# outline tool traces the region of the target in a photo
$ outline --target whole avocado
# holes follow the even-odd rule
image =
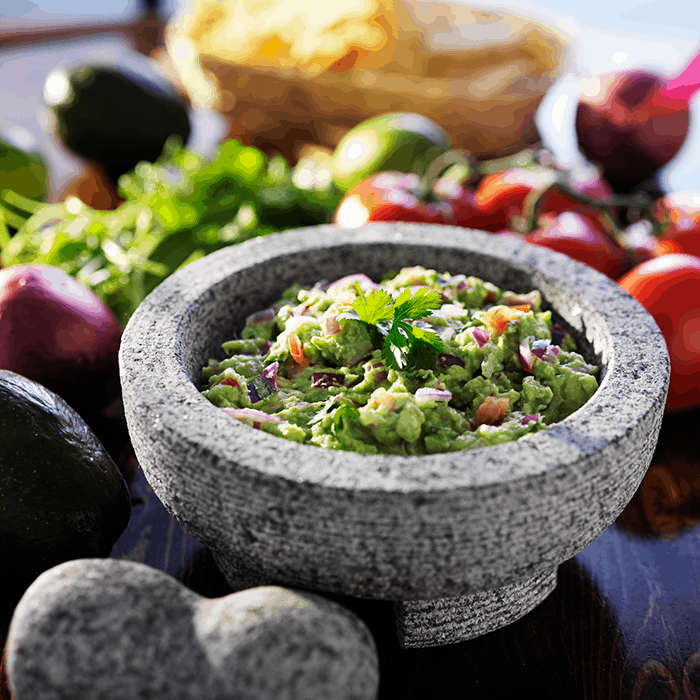
[[[47,176],[46,166],[41,157],[35,154],[26,152],[0,139],[0,191],[10,189],[19,194],[32,199],[42,200],[46,194]]]
[[[131,507],[128,487],[114,462],[82,418],[58,396],[41,385],[9,370],[0,370],[0,571],[9,577],[30,578],[61,562],[82,557],[106,557],[128,523]]]
[[[175,134],[185,143],[189,137],[191,128],[187,110],[174,88],[168,89],[144,76],[116,67],[85,64],[78,64],[54,69],[44,83],[44,101],[54,118],[57,137],[74,153],[101,166],[111,181],[116,184],[119,176],[131,170],[141,161],[155,162],[161,154],[168,138]]]

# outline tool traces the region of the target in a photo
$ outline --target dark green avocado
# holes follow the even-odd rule
[[[8,370],[0,370],[0,574],[20,578],[34,577],[52,566],[71,559],[109,556],[112,547],[127,525],[131,510],[129,490],[118,468],[82,418],[61,398],[38,383]]]
[[[120,68],[87,64],[79,64],[54,69],[44,83],[44,101],[54,118],[57,137],[74,153],[101,166],[112,182],[116,184],[120,175],[132,170],[141,161],[155,162],[161,154],[168,138],[174,135],[186,142],[190,134],[190,122],[186,107],[172,86],[158,83],[140,74]]]

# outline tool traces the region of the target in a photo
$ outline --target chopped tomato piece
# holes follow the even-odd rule
[[[220,382],[218,383],[221,385],[228,385],[238,389],[241,389],[239,382],[235,379],[231,377],[227,377]]]
[[[474,429],[483,424],[490,425],[498,425],[502,422],[506,415],[509,407],[509,397],[504,397],[498,398],[489,395],[482,403],[477,410],[474,421]]]
[[[288,338],[288,344],[290,353],[296,363],[302,367],[308,367],[309,361],[304,351],[302,342],[296,333],[291,333]]]
[[[498,305],[491,308],[484,314],[483,321],[490,328],[492,335],[497,336],[503,334],[506,330],[509,323],[514,320],[520,318],[521,314],[529,312],[532,307],[528,304],[521,304],[512,306]]]

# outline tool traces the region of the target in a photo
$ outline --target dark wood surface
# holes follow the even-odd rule
[[[639,490],[621,516],[597,540],[559,568],[557,589],[544,603],[508,627],[474,640],[444,647],[418,650],[401,650],[398,645],[390,602],[335,598],[359,614],[370,627],[378,647],[381,665],[380,700],[442,700],[518,698],[528,691],[541,700],[597,699],[616,700],[697,700],[700,696],[700,452],[696,443],[700,411],[666,416],[653,462]],[[169,516],[133,460],[125,466],[134,504],[130,524],[113,549],[113,557],[143,562],[167,572],[199,594],[214,598],[231,592],[207,549]],[[0,590],[3,634],[23,587],[6,582]],[[0,697],[11,697],[5,688]]]

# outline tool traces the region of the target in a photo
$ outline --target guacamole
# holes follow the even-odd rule
[[[351,275],[330,283],[323,281],[308,289],[296,284],[285,292],[277,303],[248,317],[239,337],[223,344],[226,360],[210,360],[202,372],[207,383],[202,394],[234,418],[272,434],[298,442],[333,449],[370,453],[409,455],[455,451],[492,445],[532,434],[565,417],[581,407],[596,391],[598,369],[576,352],[574,340],[541,309],[541,294],[536,290],[523,294],[503,290],[476,277],[441,273],[420,267],[405,268],[377,284],[363,274]],[[382,350],[382,329],[360,320],[353,310],[359,299],[379,288],[395,299],[408,287],[412,294],[427,287],[438,291],[439,306],[411,324],[438,341],[439,349],[431,355],[422,355],[419,362],[392,368]]]

